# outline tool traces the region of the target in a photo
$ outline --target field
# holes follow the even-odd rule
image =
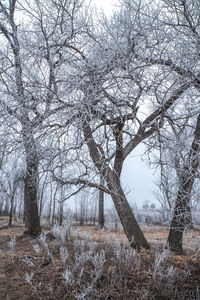
[[[43,230],[44,234],[33,240],[22,235],[24,229],[22,223],[15,223],[13,227],[6,227],[7,218],[0,217],[0,300],[11,300],[64,299],[89,299],[121,299],[168,300],[179,299],[200,300],[200,230],[193,230],[186,232],[184,242],[184,253],[180,255],[174,255],[164,248],[169,229],[162,227],[144,227],[143,229],[147,238],[151,245],[151,250],[143,250],[138,253],[129,248],[125,235],[121,233],[113,233],[106,229],[99,231],[93,227],[73,227],[67,236],[58,228],[54,231],[54,235],[46,229]]]

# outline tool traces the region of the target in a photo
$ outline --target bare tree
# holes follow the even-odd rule
[[[12,84],[15,84],[16,91],[12,94],[17,102],[19,109],[12,107],[7,103],[3,101],[1,102],[8,114],[14,117],[20,123],[22,130],[21,129],[23,143],[26,155],[26,165],[25,188],[24,204],[25,202],[26,225],[28,233],[36,235],[40,232],[40,224],[38,215],[37,200],[37,177],[38,163],[39,161],[34,138],[33,131],[36,124],[36,120],[31,121],[27,111],[25,89],[22,74],[22,66],[20,48],[20,43],[18,37],[18,33],[17,26],[14,19],[14,16],[16,1],[9,1],[9,5],[8,7],[0,0],[1,16],[0,30],[3,35],[5,40],[10,48],[9,56],[3,58],[8,60],[9,64],[6,68],[13,68],[15,75]],[[3,76],[0,82],[5,82]],[[7,92],[11,94],[11,90]],[[8,85],[6,89],[9,89]]]
[[[176,145],[173,166],[174,164],[175,175],[178,188],[175,200],[173,215],[168,240],[169,245],[172,250],[182,250],[183,233],[186,226],[191,225],[191,206],[192,190],[195,178],[198,174],[199,160],[199,110],[198,97],[200,86],[198,61],[200,56],[199,46],[200,36],[200,24],[199,20],[200,4],[198,0],[175,0],[171,1],[167,0],[163,0],[160,18],[160,30],[157,31],[157,37],[163,36],[155,47],[154,56],[149,60],[153,64],[157,64],[162,65],[171,70],[173,76],[178,76],[190,84],[186,94],[185,107],[180,105],[178,119],[176,115],[167,116],[171,124],[171,129],[174,135],[174,144]],[[186,145],[186,140],[183,135],[186,126],[194,128],[193,132],[190,131],[191,134],[188,139],[189,144]],[[172,207],[172,198],[169,192],[169,187],[165,188],[168,204]],[[177,145],[177,136],[180,143],[179,135],[182,135],[182,145],[185,145],[185,149],[181,149],[181,144]],[[165,183],[169,182],[169,178],[165,177]],[[167,158],[168,162],[171,159]],[[185,115],[183,117],[183,110]]]
[[[77,0],[71,1],[66,5],[66,1],[53,1],[47,2],[45,6],[43,1],[24,1],[18,2],[13,0],[8,2],[0,1],[0,29],[2,45],[1,54],[0,52],[2,62],[0,75],[1,93],[1,111],[6,123],[13,131],[13,142],[17,150],[17,144],[22,143],[23,147],[20,152],[24,157],[26,167],[24,199],[25,219],[26,230],[28,234],[35,235],[39,234],[40,230],[40,221],[39,221],[37,200],[38,192],[38,170],[41,159],[44,158],[49,147],[43,144],[44,135],[47,131],[47,123],[50,124],[50,116],[55,114],[64,108],[66,109],[72,107],[72,104],[64,101],[63,88],[59,82],[63,72],[67,67],[67,62],[75,61],[73,51],[73,45],[75,37],[80,35],[84,28],[80,30],[81,20],[79,23],[79,11],[82,5],[82,1]],[[24,12],[24,26],[20,22],[16,12],[16,5],[22,16]],[[67,84],[65,80],[65,84],[69,90],[70,88],[69,78]],[[62,47],[66,47],[68,51],[64,52]],[[65,64],[65,68],[61,68]]]
[[[128,155],[142,142],[155,133],[163,126],[164,117],[166,113],[184,93],[190,85],[176,77],[171,80],[170,71],[161,67],[163,72],[146,64],[147,58],[142,57],[141,51],[145,46],[144,34],[148,35],[153,22],[151,18],[147,19],[143,10],[141,11],[141,1],[130,7],[130,2],[125,4],[121,12],[115,15],[110,23],[104,18],[103,34],[95,38],[95,34],[90,34],[92,46],[92,53],[88,48],[82,56],[82,64],[79,72],[80,83],[77,94],[74,115],[75,138],[72,149],[76,149],[82,165],[80,175],[74,178],[68,165],[68,178],[59,179],[56,173],[53,173],[62,184],[73,184],[97,188],[111,195],[125,232],[131,245],[136,248],[150,248],[142,232],[131,209],[124,193],[120,179],[123,164]],[[95,178],[100,176],[101,173],[104,178],[105,184],[101,186]],[[149,62],[153,53],[149,52]],[[170,79],[170,87],[167,86]]]
[[[168,242],[171,249],[177,251],[181,251],[182,249],[183,234],[185,229],[187,225],[191,226],[191,211],[190,204],[191,192],[196,174],[199,166],[200,146],[200,115],[198,115],[196,126],[194,133],[194,138],[189,151],[187,155],[186,163],[181,171],[180,183],[175,205],[172,222],[171,221],[170,232],[168,238]]]

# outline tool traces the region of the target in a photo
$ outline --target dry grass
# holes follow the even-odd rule
[[[117,238],[120,242],[124,243],[128,243],[125,234],[122,232],[111,232],[110,230],[104,229],[99,231],[98,229],[94,227],[80,226],[74,226],[73,228],[72,235],[75,230],[77,230],[83,233],[84,232],[88,232],[91,236],[92,239],[98,241],[112,241],[112,240]],[[146,226],[142,226],[142,229],[146,238],[152,246],[165,247],[169,231],[169,228],[162,226],[151,226],[153,227]],[[184,235],[184,237],[183,246],[185,250],[189,250],[196,251],[200,245],[200,230],[195,229],[193,230],[187,230]]]
[[[200,231],[190,231],[186,232],[184,241],[185,251],[184,255],[168,255],[163,261],[159,262],[168,233],[168,229],[163,227],[143,227],[145,235],[152,246],[148,251],[143,250],[132,258],[129,256],[129,263],[126,256],[130,251],[127,244],[127,239],[123,233],[113,233],[108,230],[103,230],[99,231],[93,227],[73,227],[71,238],[64,242],[53,240],[48,241],[48,250],[52,256],[51,259],[44,248],[38,255],[33,249],[33,245],[41,242],[37,239],[33,240],[29,238],[21,237],[24,229],[22,224],[18,223],[9,228],[4,226],[7,219],[0,218],[0,225],[4,227],[0,231],[0,247],[1,251],[0,258],[0,300],[31,300],[44,299],[51,300],[67,299],[72,300],[77,299],[75,295],[80,294],[91,285],[92,274],[95,274],[94,266],[91,261],[87,261],[80,266],[76,265],[76,254],[83,255],[80,249],[75,249],[75,239],[87,241],[84,247],[84,252],[91,247],[87,243],[92,242],[96,243],[95,253],[100,253],[101,250],[105,251],[106,261],[100,272],[100,276],[87,296],[79,299],[93,300],[98,299],[104,300],[109,299],[130,300],[134,299],[153,300],[199,300],[196,290],[200,285],[200,254],[194,251],[200,243]],[[63,273],[66,267],[73,271],[75,280],[72,286],[67,285],[63,277]],[[64,245],[69,250],[65,267],[61,262],[60,247]],[[17,237],[14,251],[10,248],[8,244],[14,234]],[[78,284],[78,277],[82,267],[84,269],[82,282]],[[26,276],[31,274],[33,271],[32,285],[25,280]],[[115,252],[121,250],[119,258],[118,259]],[[173,269],[173,275],[168,274]],[[118,248],[121,242],[122,247]]]

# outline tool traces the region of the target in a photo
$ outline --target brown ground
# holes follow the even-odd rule
[[[184,243],[185,251],[183,255],[171,255],[166,262],[166,266],[174,266],[175,274],[172,281],[168,278],[162,277],[158,274],[153,277],[152,265],[155,260],[155,253],[164,246],[168,233],[168,229],[163,227],[143,227],[145,235],[152,246],[151,250],[140,252],[137,257],[142,261],[140,267],[124,266],[113,262],[113,255],[109,247],[109,243],[116,238],[122,243],[126,243],[126,238],[123,233],[112,233],[106,230],[100,232],[92,227],[78,227],[73,228],[72,237],[65,243],[69,251],[68,264],[72,264],[74,257],[73,232],[78,230],[82,234],[87,233],[92,241],[96,241],[100,249],[105,249],[106,257],[106,261],[103,273],[96,287],[99,292],[99,296],[81,298],[84,299],[118,299],[124,300],[128,299],[161,300],[185,299],[194,300],[199,300],[197,288],[200,288],[200,230],[186,232]],[[63,277],[64,268],[60,262],[60,258],[59,254],[60,244],[57,240],[52,240],[48,241],[50,251],[53,255],[52,261],[45,250],[37,255],[33,249],[33,245],[39,242],[36,240],[31,240],[30,238],[21,236],[24,229],[22,223],[15,223],[13,227],[4,227],[8,220],[0,216],[0,300],[35,300],[40,299],[44,300],[75,299],[70,289],[66,287]],[[16,236],[16,246],[13,253],[8,244],[13,236]],[[29,274],[34,273],[32,282],[33,286],[24,279]],[[89,264],[85,266],[88,272],[92,272],[93,268]],[[81,287],[76,287],[78,293]],[[89,275],[86,274],[85,281]]]

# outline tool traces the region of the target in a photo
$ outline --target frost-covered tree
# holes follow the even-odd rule
[[[63,1],[0,1],[0,20],[1,48],[0,52],[1,66],[0,73],[1,115],[12,133],[13,143],[17,150],[17,145],[21,144],[21,152],[19,155],[23,155],[26,172],[24,180],[25,184],[24,201],[26,230],[28,234],[35,235],[39,234],[40,230],[40,223],[38,213],[37,199],[38,193],[38,172],[39,164],[42,158],[46,157],[49,146],[45,147],[42,143],[43,137],[47,130],[46,128],[50,116],[55,114],[64,108],[66,109],[72,105],[68,103],[68,96],[66,102],[63,100],[70,89],[70,79],[65,84],[65,88],[61,87],[60,80],[63,73],[70,72],[69,79],[71,74],[68,62],[78,61],[73,52],[76,52],[73,47],[75,38],[80,35],[84,28],[83,21],[80,21],[79,15],[79,11],[82,5],[82,1],[76,0],[67,2]]]
[[[183,234],[187,225],[191,226],[191,209],[190,205],[191,199],[191,193],[196,175],[199,167],[200,159],[200,114],[199,114],[196,122],[196,126],[194,130],[193,136],[193,140],[191,144],[188,152],[183,166],[180,171],[179,183],[179,187],[177,195],[174,209],[173,218],[171,224],[168,240],[169,245],[172,250],[182,250],[182,246]]]
[[[199,75],[200,39],[200,23],[199,19],[200,9],[200,2],[197,0],[163,0],[160,4],[157,21],[160,25],[155,31],[154,37],[155,47],[150,63],[161,65],[167,70],[171,70],[171,76],[181,79],[187,84],[187,90],[185,104],[187,108],[187,102],[191,103],[190,108],[187,112],[186,120],[191,118],[194,123],[188,122],[192,128],[191,135],[187,145],[183,152],[180,147],[175,149],[176,155],[175,167],[178,180],[178,187],[171,226],[168,241],[171,249],[175,249],[182,250],[182,242],[184,230],[188,223],[188,217],[190,214],[190,205],[191,193],[195,176],[197,174],[199,162],[199,114],[199,99],[200,79]],[[180,135],[185,129],[183,120],[178,123],[176,119],[174,119],[170,116],[172,125],[174,123],[174,127]],[[181,164],[177,164],[183,155],[186,154]],[[180,107],[180,114],[179,118],[181,118],[181,112],[186,111]],[[179,129],[175,126],[178,125]]]
[[[8,115],[15,119],[16,123],[15,128],[20,127],[21,132],[21,136],[26,154],[26,165],[25,188],[25,201],[26,223],[28,231],[33,234],[38,234],[40,231],[40,227],[37,208],[37,199],[36,180],[38,164],[38,157],[33,133],[33,129],[35,126],[35,119],[31,120],[28,111],[27,103],[29,100],[25,92],[25,83],[23,77],[22,55],[20,47],[20,42],[18,34],[18,27],[15,21],[14,16],[16,1],[9,1],[8,5],[1,1],[0,3],[1,15],[0,22],[0,27],[2,43],[1,58],[2,62],[1,69],[1,106],[2,110],[7,112]]]
[[[155,143],[155,138],[152,142],[154,146],[154,149],[157,149],[154,154],[154,163],[160,167],[160,179],[158,183],[159,193],[157,193],[157,197],[160,202],[165,213],[165,217],[169,220],[173,218],[173,230],[177,231],[179,236],[182,236],[178,243],[178,236],[174,237],[175,241],[179,244],[183,237],[183,232],[186,226],[191,228],[192,224],[192,215],[191,210],[198,198],[198,188],[197,179],[195,185],[195,177],[199,177],[199,115],[197,115],[199,110],[199,101],[195,101],[188,102],[189,93],[179,104],[179,107],[169,116],[168,114],[168,120],[165,125],[159,133],[158,144]]]
[[[149,246],[135,218],[124,193],[120,177],[124,161],[140,143],[162,128],[165,114],[187,90],[189,85],[181,78],[171,75],[172,71],[156,63],[150,62],[154,54],[154,45],[151,41],[152,29],[157,25],[156,12],[152,11],[152,6],[145,1],[124,1],[121,11],[115,14],[110,21],[105,18],[98,24],[98,31],[86,34],[87,46],[83,50],[76,74],[77,78],[74,82],[74,88],[77,92],[73,94],[75,104],[72,118],[74,122],[69,124],[71,131],[68,135],[72,148],[65,149],[63,159],[66,169],[67,178],[60,179],[55,169],[54,176],[63,184],[75,184],[80,186],[88,186],[97,188],[111,195],[125,232],[132,246],[138,248],[143,247],[148,248]],[[101,174],[104,179],[104,185],[99,184]],[[147,54],[149,63],[147,64]]]

